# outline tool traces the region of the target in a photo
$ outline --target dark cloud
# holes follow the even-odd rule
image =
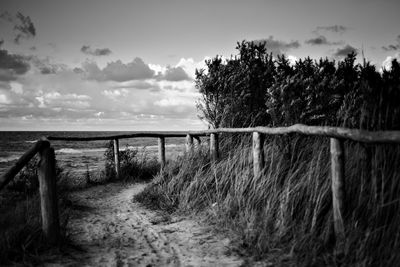
[[[132,62],[125,64],[119,60],[112,62],[108,63],[106,67],[101,70],[96,63],[88,61],[83,64],[83,70],[85,73],[87,79],[102,81],[110,80],[119,82],[123,82],[133,80],[139,80],[144,79],[153,78],[155,72],[147,66],[142,59],[137,57]]]
[[[341,48],[338,48],[333,55],[336,57],[341,57],[346,56],[351,53],[353,52],[357,52],[357,49],[351,46],[351,45],[347,45]]]
[[[0,40],[0,47],[4,44],[4,40]]]
[[[13,16],[8,12],[6,11],[0,14],[0,18],[8,22],[12,23],[13,21]]]
[[[320,35],[320,36],[306,40],[305,42],[306,44],[317,45],[326,45],[330,44],[325,36]]]
[[[36,56],[29,56],[31,57],[26,57],[27,60],[32,63],[32,65],[39,69],[40,73],[43,74],[54,74],[62,70],[66,70],[67,69],[66,65],[62,64],[58,64],[52,63],[48,57],[46,58],[40,58]]]
[[[328,39],[326,37],[322,35],[318,35],[317,37],[309,39],[305,41],[306,44],[315,45],[335,45],[342,44],[342,42],[334,42],[328,41]]]
[[[14,26],[14,29],[17,30],[18,33],[14,40],[18,45],[20,38],[24,37],[25,38],[30,38],[36,36],[36,30],[29,16],[25,16],[19,12],[18,12],[16,16],[19,21],[19,23]]]
[[[21,56],[22,55],[9,54],[7,50],[4,50],[0,49],[0,81],[8,81],[15,80],[17,75],[22,75],[26,73],[30,68],[29,62],[27,61],[25,57]]]
[[[336,33],[342,34],[348,30],[348,28],[344,26],[340,25],[334,25],[330,26],[319,26],[316,28],[316,32],[322,31],[326,31]]]
[[[99,48],[93,49],[89,46],[87,45],[83,45],[80,51],[85,54],[95,56],[104,56],[109,55],[113,52],[108,48]]]
[[[73,70],[73,72],[77,74],[81,74],[85,72],[82,68],[75,67]]]
[[[191,80],[191,79],[188,75],[183,69],[182,67],[167,67],[167,69],[164,75],[160,75],[159,74],[158,79],[163,80],[172,81],[176,81]]]
[[[393,44],[386,46],[382,46],[382,49],[385,51],[395,51],[400,50],[400,35],[398,35],[396,39],[397,44]]]
[[[13,29],[15,33],[14,42],[19,45],[21,38],[27,39],[32,38],[36,36],[36,29],[34,25],[29,16],[26,16],[19,12],[17,12],[15,16],[12,15],[8,12],[4,12],[0,14],[0,18],[12,24],[13,24]]]
[[[288,42],[277,40],[275,40],[273,36],[269,36],[269,38],[265,39],[256,40],[252,41],[257,44],[264,43],[266,47],[268,52],[272,52],[272,54],[276,55],[285,53],[286,51],[300,47],[300,43],[297,41],[292,41]]]

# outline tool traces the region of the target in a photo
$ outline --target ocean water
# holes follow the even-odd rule
[[[88,170],[92,172],[98,172],[104,169],[105,158],[104,153],[110,141],[50,141],[55,150],[57,163],[66,171],[77,174],[84,173]],[[38,140],[44,136],[70,136],[79,137],[102,136],[125,134],[130,132],[78,132],[74,131],[62,132],[12,132],[0,131],[0,175],[13,165],[14,162]],[[137,156],[156,157],[157,149],[157,138],[132,138],[130,139],[120,139],[119,144],[120,150],[128,149],[137,149],[139,152]],[[172,157],[184,152],[184,146],[185,138],[166,138],[166,157]]]

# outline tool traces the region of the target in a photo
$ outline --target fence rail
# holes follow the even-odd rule
[[[15,177],[17,173],[21,170],[36,153],[40,154],[39,175],[42,215],[42,228],[45,235],[51,243],[56,243],[59,235],[59,223],[57,205],[57,197],[55,179],[55,162],[54,151],[51,147],[49,141],[82,141],[113,140],[115,168],[116,176],[120,177],[119,139],[143,137],[158,138],[158,155],[162,171],[166,165],[165,154],[165,137],[186,137],[186,151],[190,153],[194,148],[194,139],[200,144],[200,136],[210,136],[210,158],[215,162],[219,157],[219,150],[218,133],[252,133],[253,163],[253,171],[255,176],[261,175],[264,167],[264,135],[281,135],[293,133],[314,136],[321,136],[330,138],[331,163],[331,178],[333,221],[336,238],[339,244],[345,239],[344,212],[346,208],[345,197],[345,169],[343,140],[351,140],[366,143],[379,143],[400,144],[400,131],[368,131],[336,127],[322,126],[309,126],[298,124],[287,127],[222,128],[200,131],[148,131],[132,132],[128,134],[118,135],[87,137],[64,137],[50,136],[35,143],[0,179],[0,190]]]

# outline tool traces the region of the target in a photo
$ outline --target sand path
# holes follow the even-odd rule
[[[143,190],[146,184],[133,184],[129,185],[115,184],[110,184],[93,187],[72,193],[70,197],[74,208],[68,224],[67,232],[69,237],[81,250],[75,250],[67,255],[52,260],[44,265],[51,266],[239,266],[244,262],[237,256],[229,255],[229,239],[214,233],[210,228],[194,220],[176,216],[168,216],[146,209],[138,203],[132,201],[133,196]]]

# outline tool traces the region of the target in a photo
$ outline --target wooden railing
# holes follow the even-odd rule
[[[149,131],[133,132],[129,134],[91,137],[54,137],[50,136],[39,141],[18,160],[0,179],[0,191],[19,172],[36,153],[40,154],[39,175],[42,216],[42,226],[45,237],[52,243],[57,243],[59,235],[59,225],[55,179],[55,162],[54,149],[51,148],[49,140],[68,141],[80,141],[113,140],[114,144],[114,152],[115,170],[117,177],[120,177],[119,140],[128,138],[145,137],[158,138],[158,156],[162,170],[166,164],[165,153],[165,137],[186,137],[186,152],[192,152],[194,147],[194,138],[200,144],[200,136],[210,136],[210,156],[214,163],[219,157],[218,134],[223,133],[252,133],[253,165],[254,176],[262,175],[262,171],[264,167],[264,135],[280,135],[294,133],[315,136],[330,137],[332,199],[333,205],[333,221],[336,238],[340,241],[345,239],[345,231],[343,217],[345,206],[344,198],[345,194],[345,169],[343,140],[351,140],[366,143],[385,143],[400,144],[400,131],[378,131],[374,132],[336,127],[322,127],[297,124],[289,127],[278,127],[274,128],[266,127],[244,128],[223,128],[200,131]]]

